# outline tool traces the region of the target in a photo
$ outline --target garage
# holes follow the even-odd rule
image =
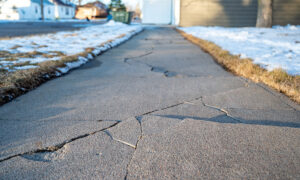
[[[143,18],[143,23],[150,24],[171,24],[172,20],[172,0],[144,0],[142,5],[143,15],[142,20]]]
[[[181,0],[181,5],[180,10],[181,8],[180,25],[183,26],[194,26],[198,25],[207,26],[215,26],[236,27],[251,26],[255,26],[256,22],[257,12],[257,0]]]
[[[171,24],[185,27],[188,26],[213,26],[236,27],[253,27],[256,25],[258,6],[257,0],[142,0],[142,22],[146,24]],[[300,24],[300,0],[273,0],[273,25],[282,25],[293,24],[295,25]]]

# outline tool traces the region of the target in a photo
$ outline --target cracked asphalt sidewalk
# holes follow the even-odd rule
[[[257,84],[240,77],[235,76],[223,69],[206,53],[180,36],[174,29],[167,27],[146,27],[144,31],[127,42],[103,54],[89,63],[65,76],[48,82],[0,108],[0,179],[300,179],[300,107],[284,96],[261,84]]]

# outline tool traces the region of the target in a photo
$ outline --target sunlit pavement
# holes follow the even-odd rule
[[[300,107],[282,95],[260,84],[256,84],[225,71],[207,54],[183,38],[173,28],[148,26],[144,31],[124,44],[105,53],[89,63],[65,76],[51,81],[5,105],[0,108],[0,148],[0,179],[300,179]]]

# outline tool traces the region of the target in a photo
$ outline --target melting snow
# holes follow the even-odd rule
[[[268,70],[272,70],[276,68],[282,68],[292,75],[300,75],[300,26],[291,26],[289,25],[284,27],[280,26],[275,26],[272,28],[235,28],[213,27],[196,27],[178,28],[181,30],[196,37],[210,41],[218,45],[232,54],[237,55],[241,55],[242,58],[251,58],[253,62]]]
[[[8,51],[10,53],[28,53],[36,51],[45,54],[52,54],[58,51],[63,53],[68,56],[74,55],[85,51],[86,48],[95,48],[93,55],[98,55],[102,52],[123,42],[127,40],[132,36],[142,30],[142,27],[139,25],[128,25],[112,21],[111,21],[103,25],[97,25],[84,28],[79,30],[73,31],[58,32],[58,33],[42,35],[19,37],[21,38],[14,38],[6,40],[0,40],[0,52]],[[55,57],[47,58],[37,54],[34,58],[17,58],[17,60],[9,61],[4,58],[0,58],[0,68],[5,69],[10,65],[11,70],[27,69],[31,68],[35,68],[34,63],[39,63],[45,61],[56,60],[60,60],[60,57]],[[67,63],[65,69],[61,68],[59,69],[65,73],[70,69],[77,67],[88,61],[88,59],[92,59],[93,57],[91,53],[86,57],[81,57],[75,62],[71,63]],[[28,61],[31,65],[20,67],[13,67],[14,64]]]

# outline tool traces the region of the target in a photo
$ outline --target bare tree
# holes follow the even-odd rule
[[[258,0],[258,11],[257,18],[256,27],[271,27],[272,25],[272,6],[273,0]]]

